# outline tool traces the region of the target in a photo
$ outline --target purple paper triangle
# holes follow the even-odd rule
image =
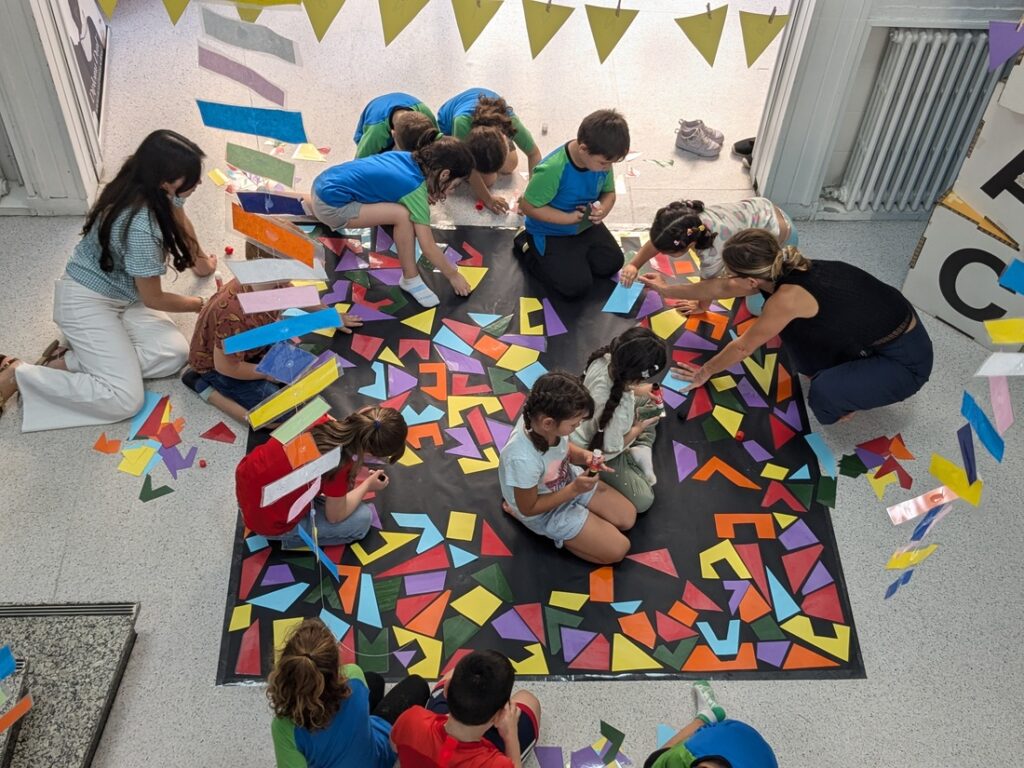
[[[357,366],[331,350],[326,350],[318,356],[312,367],[315,368],[321,365],[329,359],[335,358],[340,368],[354,368]]]
[[[662,387],[662,394],[666,405],[674,409],[678,408],[686,401],[686,395],[677,392],[667,387]]]
[[[885,458],[868,450],[863,448],[857,447],[855,450],[856,454],[860,459],[867,469],[873,469],[881,466],[884,462]]]
[[[675,461],[677,468],[677,474],[679,482],[683,482],[696,468],[697,464],[697,459],[695,450],[683,444],[673,441],[673,446]]]
[[[388,365],[388,398],[393,398],[406,392],[414,388],[418,383],[418,378],[396,366]]]
[[[727,580],[723,582],[723,586],[732,592],[729,601],[729,609],[731,614],[735,615],[738,609],[740,603],[750,585],[750,582],[741,580]]]
[[[509,610],[491,622],[493,627],[500,637],[506,640],[513,640],[530,643],[539,642],[535,636],[514,608]]]
[[[382,253],[389,251],[395,243],[392,239],[382,227],[378,227],[376,233],[376,246],[375,251]]]
[[[433,347],[445,363],[449,370],[453,372],[484,375],[485,371],[481,361],[435,343]]]
[[[755,440],[751,439],[744,442],[743,446],[754,460],[760,462],[770,460],[773,456]]]
[[[378,530],[382,530],[382,525],[378,511],[374,503],[368,503],[367,505],[371,511],[371,526]]]
[[[364,321],[392,321],[396,319],[395,316],[379,311],[371,307],[361,304],[355,304],[348,312]]]
[[[560,627],[563,650],[563,655],[566,663],[571,662],[596,636],[596,632],[580,630],[564,626]]]
[[[659,311],[664,307],[664,303],[660,295],[656,292],[652,290],[646,292],[642,303],[637,315],[637,320],[642,319]]]
[[[398,286],[403,276],[403,271],[399,268],[386,268],[382,269],[371,270],[369,274],[383,284],[391,286]]]
[[[261,586],[268,586],[286,584],[292,584],[295,580],[293,574],[288,564],[279,564],[269,565],[261,582]]]
[[[348,294],[351,283],[347,280],[336,280],[329,291],[321,296],[320,301],[322,305],[327,306],[342,302],[348,301]]]
[[[545,297],[542,301],[544,318],[545,332],[547,336],[554,336],[566,333],[567,329],[555,311],[549,300]]]
[[[368,263],[360,259],[355,253],[347,248],[339,260],[335,270],[337,272],[341,272],[365,269],[368,267]]]
[[[823,587],[833,582],[834,580],[829,573],[822,562],[818,561],[803,586],[801,592],[806,595]]]
[[[674,345],[677,347],[700,350],[710,350],[714,351],[718,349],[718,345],[714,342],[707,339],[689,330],[684,330]]]
[[[768,406],[765,401],[755,389],[748,378],[744,377],[737,385],[737,389],[744,401],[749,407],[760,408],[767,408]]]
[[[446,453],[466,457],[477,459],[482,459],[483,457],[479,449],[474,442],[468,428],[464,427],[458,427],[454,428],[446,428],[445,431],[447,435],[460,444],[455,447],[445,449]]]
[[[497,451],[503,449],[512,433],[514,429],[513,426],[497,421],[485,417],[485,421],[494,440]]]
[[[792,400],[788,405],[785,411],[778,408],[774,408],[775,415],[782,420],[796,431],[802,431],[802,421],[796,400]]]
[[[1011,22],[990,21],[989,28],[989,72],[995,71],[1024,47],[1024,27],[1019,32],[1017,23]]]
[[[408,668],[418,652],[414,649],[410,650],[401,650],[393,652],[393,656],[401,663],[403,667]]]
[[[818,543],[818,540],[809,528],[804,520],[801,519],[792,524],[779,535],[778,539],[788,551]]]
[[[767,641],[756,643],[756,655],[758,659],[780,669],[790,646],[790,641]]]
[[[727,313],[731,311],[717,302],[716,300],[709,305],[708,310],[712,312],[721,313]]]
[[[506,344],[515,344],[533,349],[542,352],[546,352],[547,342],[546,338],[541,335],[526,335],[506,334],[498,339]]]

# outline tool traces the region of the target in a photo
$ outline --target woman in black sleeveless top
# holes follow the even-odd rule
[[[914,310],[902,293],[861,269],[839,261],[810,261],[794,248],[781,248],[774,236],[764,230],[750,229],[736,233],[721,250],[727,276],[694,284],[667,285],[662,275],[643,275],[641,280],[667,298],[714,299],[763,294],[767,296],[761,316],[741,335],[702,366],[681,365],[672,372],[698,386],[744,359],[773,337],[779,334],[799,372],[812,378],[807,402],[821,424],[831,424],[858,411],[897,403],[916,393],[929,379],[933,362],[932,343]]]

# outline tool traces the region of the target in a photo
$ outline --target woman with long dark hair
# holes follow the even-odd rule
[[[54,353],[55,343],[34,366],[0,354],[0,409],[18,391],[23,397],[23,432],[111,423],[132,417],[144,402],[143,379],[172,376],[186,364],[189,343],[165,312],[200,312],[204,299],[165,291],[160,280],[169,263],[177,273],[190,268],[201,277],[213,273],[217,259],[204,254],[182,206],[201,181],[203,153],[192,141],[170,130],[159,130],[149,134],[100,195],[87,216],[80,241],[55,287],[53,318],[69,344],[63,357]]]

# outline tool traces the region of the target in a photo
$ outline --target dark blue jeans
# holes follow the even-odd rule
[[[208,389],[212,389],[237,403],[247,410],[253,409],[263,401],[278,391],[283,385],[279,383],[266,380],[243,380],[223,375],[214,370],[201,374],[197,386],[197,390],[201,397],[208,400],[209,394]]]
[[[916,327],[893,341],[875,349],[868,356],[818,372],[812,377],[808,397],[808,404],[818,421],[824,425],[832,424],[849,413],[881,407],[902,401],[915,394],[929,379],[933,364],[932,342],[919,318]]]

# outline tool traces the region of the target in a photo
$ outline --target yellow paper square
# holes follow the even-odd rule
[[[788,469],[784,467],[771,463],[767,463],[762,470],[761,476],[768,479],[782,481],[788,474]]]
[[[450,539],[469,542],[473,540],[477,516],[476,514],[456,511],[451,511],[446,534],[446,537]]]

